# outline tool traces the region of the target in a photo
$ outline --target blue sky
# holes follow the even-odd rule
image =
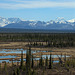
[[[54,20],[58,17],[64,17],[66,20],[73,19],[75,18],[75,0],[0,0],[0,16],[3,17],[9,18],[10,17],[16,17],[27,20],[35,20],[48,21],[52,19]]]

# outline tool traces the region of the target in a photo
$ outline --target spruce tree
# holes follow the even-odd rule
[[[31,70],[31,44],[29,47],[29,55],[28,53],[29,59],[29,70]]]
[[[66,53],[64,56],[64,62],[66,62]]]
[[[26,74],[29,75],[31,74],[31,50],[30,46],[28,51],[27,49],[26,58]]]
[[[59,62],[61,65],[61,67],[63,63],[62,58],[62,54],[61,52],[61,57],[59,57]]]
[[[33,56],[32,54],[32,69],[34,67],[34,63]]]
[[[50,56],[49,65],[49,69],[52,69],[52,54],[50,52]]]
[[[41,54],[41,57],[39,61],[39,66],[42,67],[43,67],[44,64],[43,59]]]
[[[48,64],[48,57],[46,55],[45,65],[47,68]]]
[[[21,60],[20,69],[23,69],[23,51],[21,51]]]

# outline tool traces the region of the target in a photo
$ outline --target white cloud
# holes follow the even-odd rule
[[[13,9],[18,9],[31,8],[45,8],[58,7],[71,8],[75,8],[75,2],[60,2],[48,1],[49,0],[45,1],[47,0],[42,1],[44,0],[36,1],[27,1],[21,0],[23,1],[19,0],[20,1],[15,0],[16,1],[18,2],[12,3],[0,3],[0,8]],[[11,0],[13,1],[15,1],[13,0]]]

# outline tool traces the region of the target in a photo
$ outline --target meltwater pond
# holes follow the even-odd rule
[[[2,49],[1,51],[0,49],[0,53],[4,53],[8,54],[13,53],[20,54],[22,50],[23,50],[23,53],[26,53],[26,50],[21,49]]]
[[[60,56],[62,55],[52,55],[52,59],[53,58],[65,57],[65,56],[64,55]],[[50,56],[51,55],[42,55],[43,59],[44,58],[48,57],[49,60]],[[66,56],[66,57],[70,57],[71,56]]]
[[[5,58],[9,58],[10,59],[10,58],[15,58],[19,56],[11,56],[11,55],[8,55],[8,56],[0,56],[0,59],[2,59],[2,60],[0,60],[0,63],[4,62],[5,61],[5,62],[10,62],[9,60],[5,60]],[[4,60],[3,60],[4,59]]]
[[[22,52],[26,54],[27,50],[21,49],[2,49],[1,51],[0,49],[0,53],[4,53],[8,54],[12,53],[21,54],[21,51],[24,51]],[[39,50],[35,51],[36,50],[31,50],[31,53],[44,52],[49,52],[47,51],[43,51]]]
[[[3,50],[1,51],[0,52],[0,53],[4,53],[8,54],[12,53],[21,54],[21,53],[20,49],[19,51],[13,50],[9,51],[7,50]],[[23,53],[26,53],[26,51],[23,51]]]
[[[16,53],[17,54],[21,54],[21,52],[22,50],[25,55],[27,51],[28,50],[20,49],[2,49],[1,51],[0,49],[0,53],[9,54]],[[19,57],[17,56],[13,56],[9,55],[7,56],[0,56],[1,59],[4,58],[10,58],[8,59]],[[47,52],[49,51],[44,51],[36,50],[38,51],[32,50],[31,53],[36,53],[43,52]],[[58,58],[62,56],[60,55],[52,55],[52,58]],[[43,59],[46,59],[46,56],[47,56],[49,60],[50,56],[50,55],[42,55]],[[0,64],[1,63],[4,61],[11,63],[12,61],[8,60],[0,60]],[[20,58],[18,61],[16,60],[17,61],[14,60],[13,62],[20,62],[21,60]],[[38,58],[34,58],[34,60],[39,60],[41,56]],[[60,62],[58,61],[52,61],[55,62]],[[62,55],[63,58],[65,56],[63,55]],[[65,57],[69,57],[71,56],[67,56]],[[26,61],[26,59],[23,60]],[[36,55],[35,54],[35,56],[36,56]]]
[[[47,56],[49,60],[50,56],[51,55],[42,55],[42,58],[45,59],[46,59]],[[61,57],[61,55],[52,55],[52,58],[57,58]],[[40,60],[40,58],[34,58],[34,60]],[[62,55],[62,59],[64,56],[65,55]],[[65,57],[69,57],[71,56],[67,56]]]
[[[7,62],[12,63],[12,61],[8,60],[0,60],[0,63],[5,62],[6,62],[9,63]],[[13,62],[20,62],[22,60],[20,59],[18,60],[13,60]],[[26,59],[23,59],[23,61],[26,61]]]
[[[9,55],[7,56],[0,56],[1,60],[3,58],[16,58],[18,56],[13,56]]]
[[[16,58],[18,56],[14,56],[8,55],[10,56],[0,56],[0,58]],[[50,56],[50,55],[42,55],[43,59],[46,59],[46,56],[47,56],[49,60]],[[62,56],[60,55],[52,55],[52,58],[57,58]],[[0,64],[1,63],[4,61],[11,63],[12,61],[8,60],[0,60]],[[14,62],[20,62],[22,60],[20,59],[16,60],[13,61]],[[33,58],[33,60],[40,60],[40,58]],[[53,63],[58,63],[59,61],[58,59],[57,61],[53,61]],[[26,59],[22,59],[25,61],[26,61]],[[65,56],[63,55],[62,55],[63,58]],[[65,57],[69,57],[71,56],[67,56]]]
[[[12,63],[12,61],[8,60],[0,60],[0,63],[5,62],[6,62],[9,63],[7,62]],[[13,60],[13,62],[20,62],[22,60],[20,59],[18,60]],[[54,60],[53,63],[58,63],[60,61],[58,60]],[[36,58],[33,60],[39,60],[41,58]],[[23,61],[26,61],[26,59],[23,59]]]
[[[8,54],[12,53],[21,54],[21,51],[24,51],[22,52],[26,54],[27,50],[19,49],[2,49],[1,51],[0,49],[0,53],[4,53]],[[31,53],[36,53],[38,51],[31,51]]]

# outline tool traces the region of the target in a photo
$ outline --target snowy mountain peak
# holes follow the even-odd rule
[[[3,27],[11,23],[17,23],[21,21],[19,18],[6,18],[0,17],[0,27]]]
[[[8,18],[8,20],[12,23],[17,23],[21,21],[19,18]]]
[[[55,23],[61,23],[59,24],[63,23],[66,23],[67,21],[62,17],[58,17],[57,19],[56,17]]]
[[[8,19],[1,17],[0,18],[0,27],[2,27],[10,23],[8,20]]]
[[[75,22],[75,19],[70,19],[72,20],[69,20],[67,21],[72,23]]]

